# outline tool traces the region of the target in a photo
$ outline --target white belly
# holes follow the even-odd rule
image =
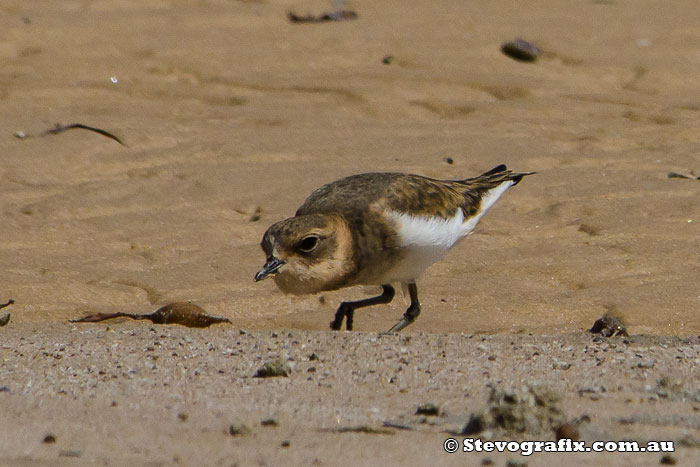
[[[404,283],[413,282],[430,266],[444,257],[447,251],[455,245],[459,239],[469,234],[474,227],[464,222],[463,212],[459,209],[453,219],[443,219],[438,217],[420,216],[413,216],[393,211],[388,212],[389,217],[395,221],[402,254],[397,263],[387,271],[383,278],[383,283],[400,282]]]

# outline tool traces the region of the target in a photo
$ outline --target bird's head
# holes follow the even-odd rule
[[[352,238],[347,224],[341,217],[324,214],[312,214],[289,218],[273,224],[264,234],[261,245],[266,257],[266,263],[255,276],[256,282],[272,276],[277,286],[285,293],[300,294],[314,293],[338,288],[352,267]]]

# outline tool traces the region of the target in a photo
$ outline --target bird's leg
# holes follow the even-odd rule
[[[421,308],[418,297],[417,287],[415,283],[409,283],[408,288],[411,301],[410,305],[399,322],[387,331],[387,334],[399,332],[410,324],[414,322],[419,315]]]
[[[385,304],[389,303],[393,300],[395,293],[394,288],[390,285],[382,285],[383,291],[381,295],[362,300],[351,302],[342,302],[336,312],[334,320],[330,324],[331,329],[336,330],[340,330],[341,329],[344,317],[346,320],[346,330],[352,330],[354,313],[355,310],[361,308],[379,304]]]

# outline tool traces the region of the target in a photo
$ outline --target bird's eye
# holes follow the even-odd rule
[[[319,241],[319,237],[315,235],[308,235],[301,240],[298,246],[299,250],[306,253],[311,252],[317,245]]]

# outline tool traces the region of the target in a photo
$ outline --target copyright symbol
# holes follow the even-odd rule
[[[452,438],[447,438],[444,442],[444,450],[448,453],[454,453],[458,451],[459,447],[459,443],[456,439]]]

